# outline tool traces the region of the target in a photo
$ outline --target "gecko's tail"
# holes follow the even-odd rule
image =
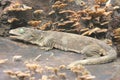
[[[108,50],[107,55],[101,57],[93,58],[82,60],[80,60],[73,62],[66,67],[69,69],[74,66],[81,65],[85,65],[98,64],[106,63],[114,61],[117,57],[117,54],[115,50],[113,49],[109,50],[109,52]]]

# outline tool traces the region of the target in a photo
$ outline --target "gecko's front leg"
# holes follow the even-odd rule
[[[54,45],[54,43],[53,39],[46,38],[40,42],[39,45],[40,45],[40,49],[43,49],[47,51],[53,49]]]
[[[54,48],[50,47],[40,47],[40,49],[42,49],[46,51],[48,51]]]

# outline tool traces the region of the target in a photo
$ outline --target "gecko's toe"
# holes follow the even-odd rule
[[[73,68],[69,65],[67,65],[66,69],[70,69]]]
[[[72,62],[71,64],[67,65],[66,69],[70,69],[78,65],[73,64]]]

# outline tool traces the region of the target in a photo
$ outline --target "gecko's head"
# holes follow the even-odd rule
[[[27,41],[33,41],[39,38],[39,39],[43,37],[42,36],[41,33],[42,35],[43,31],[31,28],[21,27],[19,28],[13,29],[8,32],[12,35],[9,36],[14,39],[17,39]]]

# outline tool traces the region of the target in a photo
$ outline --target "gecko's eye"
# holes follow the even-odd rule
[[[19,33],[21,34],[25,33],[24,29],[20,28],[22,29],[19,29]]]

